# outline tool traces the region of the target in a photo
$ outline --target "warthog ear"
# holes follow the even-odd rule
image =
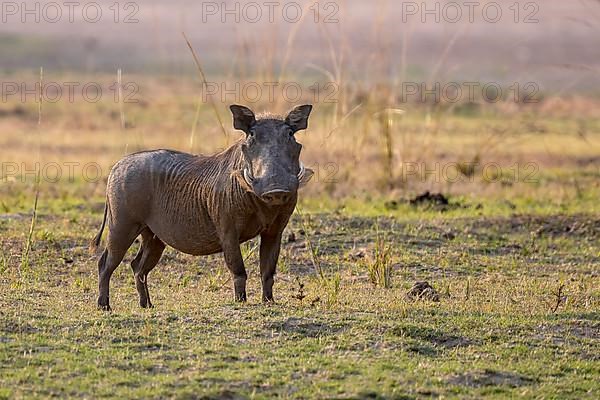
[[[301,188],[303,187],[310,181],[314,174],[314,172],[312,169],[306,168],[305,169],[304,173],[299,182],[299,187]]]
[[[293,133],[296,133],[297,131],[306,129],[308,126],[308,119],[310,114],[312,110],[312,105],[302,105],[294,108],[288,115],[284,122],[292,128]]]
[[[248,135],[250,135],[250,129],[254,124],[256,122],[255,115],[250,109],[244,106],[238,105],[231,105],[230,109],[233,115],[233,124],[235,129],[244,131]]]

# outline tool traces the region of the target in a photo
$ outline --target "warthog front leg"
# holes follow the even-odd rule
[[[279,233],[272,235],[265,233],[261,234],[260,253],[260,267],[262,286],[262,298],[264,302],[274,302],[272,291],[272,289],[274,282],[274,275],[276,271],[276,267],[280,251],[281,239],[281,231]]]
[[[235,301],[244,302],[247,300],[246,291],[246,285],[247,275],[244,264],[237,235],[229,233],[222,238],[222,247],[225,261],[228,268],[233,276]]]

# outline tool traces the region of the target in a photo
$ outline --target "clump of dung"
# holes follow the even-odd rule
[[[415,283],[407,293],[406,295],[408,299],[413,300],[423,300],[437,302],[439,301],[439,295],[435,289],[426,281],[421,281]]]

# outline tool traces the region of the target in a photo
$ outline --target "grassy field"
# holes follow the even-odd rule
[[[284,245],[276,286],[276,306],[261,305],[256,254],[247,246],[250,303],[243,305],[232,303],[231,283],[220,257],[191,258],[169,249],[149,282],[156,309],[140,310],[129,265],[119,267],[112,281],[113,313],[96,311],[96,258],[88,254],[86,242],[101,216],[75,210],[59,216],[39,215],[30,265],[18,266],[27,215],[2,216],[3,267],[0,294],[0,396],[7,398],[40,396],[117,397],[239,398],[275,395],[293,398],[380,398],[465,397],[598,398],[600,366],[600,276],[599,214],[545,214],[481,216],[475,211],[440,211],[416,209],[375,219],[342,213],[304,214],[304,222],[297,215],[287,230],[296,237]],[[376,263],[373,254],[377,237],[384,238],[390,257],[391,288],[374,287],[368,272]],[[439,302],[407,299],[407,289],[417,280],[428,280],[439,293]]]
[[[587,108],[589,103],[571,102],[563,113],[548,101],[533,109],[505,110],[502,105],[470,114],[457,110],[424,110],[408,104],[406,117],[392,123],[372,117],[374,105],[359,110],[337,126],[330,109],[317,106],[309,131],[298,139],[305,144],[303,160],[324,170],[304,192],[297,212],[287,229],[275,286],[276,305],[261,305],[256,240],[244,246],[249,274],[249,304],[233,303],[232,284],[220,255],[193,259],[168,248],[148,284],[155,309],[139,310],[130,265],[135,245],[111,280],[111,314],[96,310],[97,256],[88,252],[88,243],[101,223],[105,179],[83,180],[79,169],[74,179],[41,180],[35,218],[31,215],[36,196],[35,173],[3,171],[0,187],[0,398],[64,397],[207,398],[429,398],[600,398],[600,118]],[[169,147],[210,153],[238,136],[223,139],[210,110],[202,107],[194,136],[190,131],[196,113],[193,92],[167,96],[160,85],[151,101],[126,108],[128,127],[119,130],[119,108],[114,104],[46,105],[41,127],[37,127],[37,107],[2,104],[0,155],[4,163],[25,163],[30,172],[34,163],[96,162],[104,173],[124,154],[141,148]],[[484,174],[484,169],[462,170],[465,178],[456,183],[416,174],[402,180],[407,163],[464,163],[472,160],[504,166],[501,176]],[[409,199],[426,190],[444,192],[450,204],[411,204]],[[436,291],[439,302],[406,295],[417,281],[428,281]],[[537,167],[533,181],[510,175],[515,162],[518,170],[531,161]],[[326,163],[335,165],[334,179],[328,181]]]

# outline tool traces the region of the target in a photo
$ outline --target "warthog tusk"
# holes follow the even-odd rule
[[[249,172],[247,168],[246,167],[243,171],[243,175],[244,179],[248,185],[252,186],[252,184],[254,180]]]
[[[300,170],[297,176],[298,180],[301,181],[305,174],[305,167],[303,163],[301,161],[300,163]]]

